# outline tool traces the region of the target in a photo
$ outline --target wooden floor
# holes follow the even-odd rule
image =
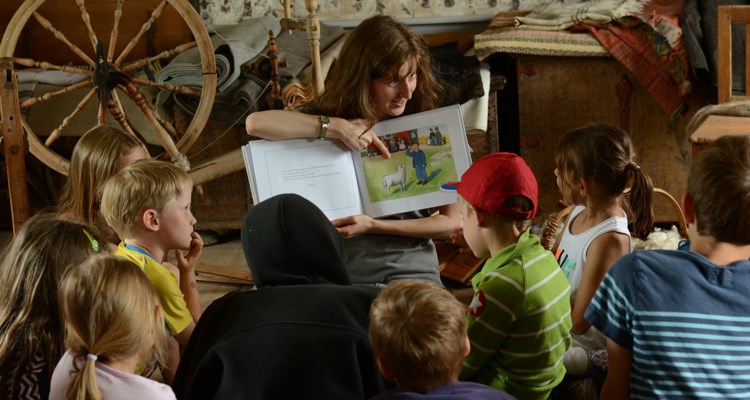
[[[246,263],[240,240],[239,230],[223,232],[219,235],[212,233],[202,233],[202,236],[207,244],[204,248],[200,260],[201,264],[230,268],[234,270],[239,274],[249,273],[249,269]],[[201,296],[201,306],[204,311],[211,302],[229,292],[234,291],[249,290],[253,287],[247,284],[229,283],[233,279],[226,279],[224,283],[210,282],[202,278],[211,279],[216,277],[204,273],[198,272],[198,285]]]

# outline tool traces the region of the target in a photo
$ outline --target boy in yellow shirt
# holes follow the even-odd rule
[[[195,268],[203,248],[203,240],[193,228],[197,221],[190,211],[192,186],[192,181],[187,172],[170,163],[156,160],[141,160],[125,168],[108,180],[103,189],[101,211],[106,221],[116,232],[122,240],[117,249],[115,255],[131,260],[141,268],[154,286],[159,297],[167,328],[181,348],[186,346],[201,312],[199,294],[195,276]],[[172,344],[168,363],[162,370],[163,379],[169,384],[179,361],[179,348]],[[175,250],[177,268],[165,261],[169,250]],[[187,255],[183,255],[182,249],[188,250]]]

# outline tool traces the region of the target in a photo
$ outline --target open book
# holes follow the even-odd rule
[[[242,150],[253,199],[256,203],[282,193],[296,193],[316,204],[329,219],[361,214],[378,217],[453,203],[456,199],[455,193],[447,193],[440,190],[442,184],[458,180],[470,165],[471,160],[459,104],[379,122],[372,129],[389,148],[391,159],[384,159],[374,144],[361,152],[351,151],[336,140],[298,139],[274,141],[254,140],[243,146]]]

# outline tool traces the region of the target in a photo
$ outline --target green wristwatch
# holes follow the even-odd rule
[[[321,130],[319,138],[322,139],[326,139],[327,132],[328,128],[329,119],[327,116],[321,115],[318,118],[320,122]]]

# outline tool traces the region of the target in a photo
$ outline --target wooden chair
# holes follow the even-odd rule
[[[710,108],[710,115],[702,116],[703,120],[693,129],[688,130],[693,156],[697,155],[700,151],[721,136],[739,134],[750,134],[750,120],[742,107],[731,108],[737,105],[728,103],[746,102],[750,101],[750,42],[750,6],[733,5],[733,6],[718,6],[717,80],[718,90],[717,95],[718,105],[707,106],[697,112],[694,118]],[[732,79],[732,30],[733,24],[745,24],[745,86],[743,95],[734,95]],[[689,127],[694,125],[691,121]]]
[[[745,24],[745,40],[747,45],[750,41],[750,29],[747,28],[750,23],[750,6],[732,5],[734,6],[718,6],[718,55],[717,60],[718,102],[723,103],[736,100],[750,100],[750,59],[750,49],[746,44],[745,58],[745,84],[744,95],[734,95],[732,81],[732,28],[733,24]]]

